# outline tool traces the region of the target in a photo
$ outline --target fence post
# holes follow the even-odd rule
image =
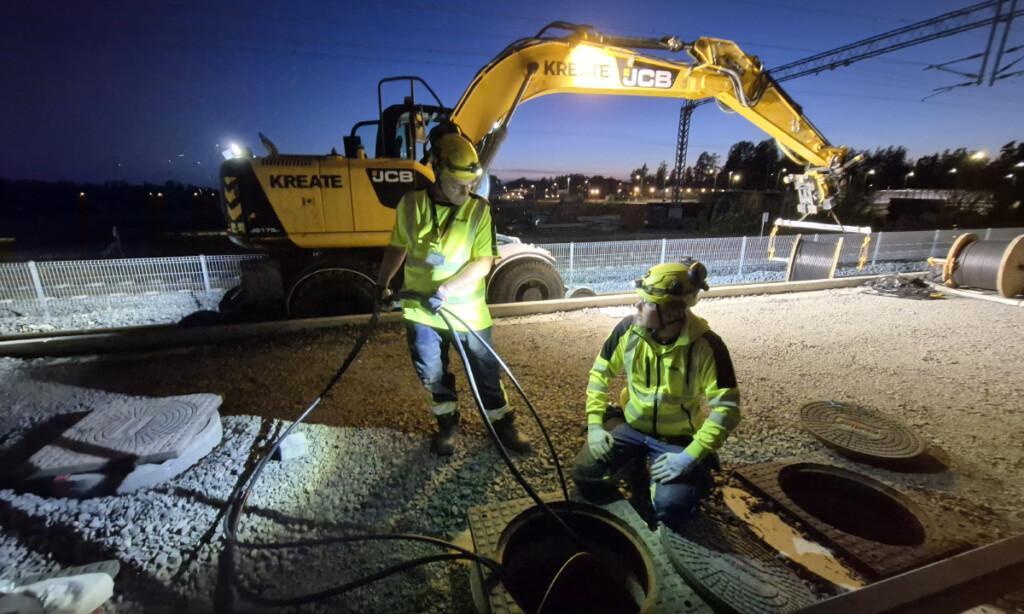
[[[28,266],[30,274],[34,287],[36,293],[37,299],[42,307],[45,317],[50,318],[50,313],[46,301],[46,297],[36,263],[33,261],[28,261]]]
[[[992,228],[987,228],[983,240],[989,240],[991,233]]]
[[[871,266],[875,265],[882,240],[883,232],[879,231],[875,242],[875,246],[872,257]]]
[[[738,270],[737,275],[742,275],[745,258],[745,254],[747,242],[747,237],[744,235],[741,242],[741,250],[740,254]]]
[[[929,253],[929,257],[935,256],[934,254],[940,234],[940,230],[936,229],[934,233],[933,238],[932,244]]]
[[[208,268],[205,255],[199,255],[199,260],[201,268],[204,288],[206,292],[210,292],[211,288]]]
[[[664,263],[666,254],[666,247],[667,239],[662,237],[661,244],[661,250],[660,263]]]
[[[574,242],[570,242],[569,249],[569,265],[568,284],[571,288],[573,282],[574,276]]]

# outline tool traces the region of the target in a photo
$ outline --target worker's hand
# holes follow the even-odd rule
[[[447,298],[447,292],[442,285],[435,293],[426,299],[425,304],[430,311],[435,314],[439,313]]]
[[[692,456],[684,450],[677,453],[665,453],[655,460],[651,467],[651,477],[656,481],[663,484],[677,479],[687,474],[697,463],[697,459]]]
[[[602,461],[606,461],[613,447],[614,440],[611,434],[600,425],[588,425],[588,445],[592,456],[596,459]]]

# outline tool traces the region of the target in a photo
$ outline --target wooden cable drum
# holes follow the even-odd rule
[[[950,249],[943,267],[943,282],[949,287],[956,288],[961,286],[992,290],[1004,297],[1011,298],[1024,292],[1024,234],[1007,241],[978,241],[975,235],[968,233],[957,238]]]
[[[787,281],[798,281],[828,279],[833,279],[843,241],[841,236],[836,243],[805,241],[798,234],[791,253],[787,276]]]

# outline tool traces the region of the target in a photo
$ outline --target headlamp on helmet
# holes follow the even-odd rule
[[[703,264],[688,258],[686,261],[677,263],[665,263],[657,265],[648,270],[644,277],[635,281],[638,296],[644,301],[657,304],[666,304],[680,302],[686,303],[689,307],[697,303],[699,290],[709,290],[706,282],[707,270]]]
[[[478,180],[483,173],[475,147],[467,138],[458,133],[452,132],[440,136],[434,144],[432,149],[435,172],[446,174],[464,183],[468,183]]]

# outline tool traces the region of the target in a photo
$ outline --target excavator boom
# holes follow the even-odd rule
[[[455,108],[451,118],[478,147],[485,165],[493,159],[517,105],[540,96],[559,93],[640,96],[696,100],[712,98],[772,136],[789,158],[808,167],[805,174],[793,177],[803,207],[831,210],[835,179],[845,160],[847,148],[832,146],[769,75],[757,57],[744,54],[734,42],[706,37],[687,44],[674,37],[651,39],[606,36],[586,26],[555,22],[534,37],[515,42],[479,71]],[[656,49],[669,52],[686,52],[692,61],[676,61],[638,52],[637,49]],[[568,35],[557,37],[545,35],[551,29],[568,30]]]

